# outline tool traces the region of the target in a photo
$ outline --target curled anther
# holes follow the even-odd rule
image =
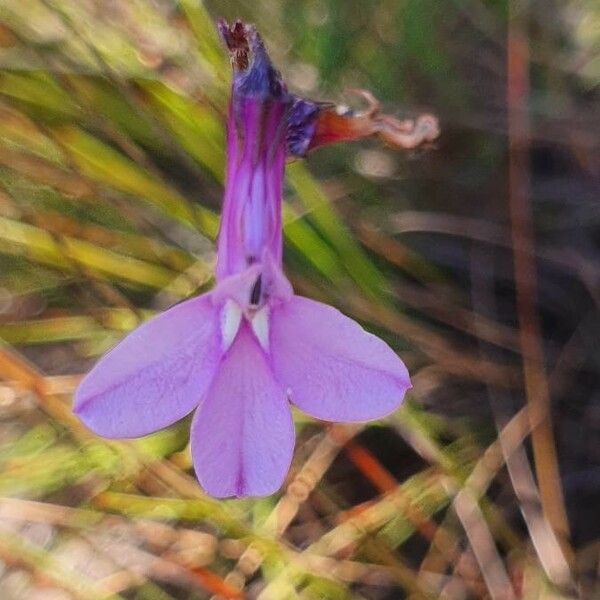
[[[432,142],[439,136],[440,132],[438,119],[430,114],[419,115],[416,119],[407,119],[401,120],[381,112],[381,104],[369,90],[352,88],[345,93],[359,96],[364,99],[367,104],[366,110],[356,114],[353,118],[369,118],[372,129],[372,133],[389,145],[406,149],[413,149],[425,143]]]
[[[388,115],[382,115],[378,122],[379,126],[376,136],[389,145],[406,149],[413,149],[426,143],[430,143],[439,137],[440,133],[439,123],[437,118],[430,114],[419,115],[415,120],[399,120]]]
[[[341,111],[335,106],[323,106],[316,116],[316,123],[314,133],[307,149],[312,149],[327,143],[353,140],[371,136],[375,136],[382,141],[396,148],[413,149],[424,144],[432,142],[440,135],[439,121],[434,115],[428,114],[419,115],[416,119],[400,119],[382,112],[380,103],[370,91],[362,89],[348,89],[346,93],[358,96],[366,102],[366,110],[358,111]]]

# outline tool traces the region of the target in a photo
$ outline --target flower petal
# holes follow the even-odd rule
[[[330,306],[295,295],[289,302],[280,304],[272,311],[271,324],[271,349],[273,370],[278,381],[290,390],[292,400],[300,409],[316,418],[333,421],[363,421],[385,416],[396,408],[411,385],[406,367],[389,346],[377,337],[367,332],[358,324]]]
[[[249,328],[248,323],[243,323],[236,339],[224,357],[218,373],[192,423],[191,440],[192,455],[197,477],[206,492],[215,497],[269,495],[280,487],[291,461],[294,442],[294,433],[291,411],[283,389],[274,380],[266,357]]]
[[[132,332],[100,360],[83,380],[76,391],[73,410],[90,429],[105,437],[114,438],[138,437],[150,433],[173,423],[192,411],[199,403],[212,380],[220,359],[219,322],[217,308],[213,306],[208,294],[181,303],[143,324]]]

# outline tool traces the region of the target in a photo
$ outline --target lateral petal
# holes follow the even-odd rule
[[[203,295],[181,303],[146,322],[133,331],[101,359],[83,380],[75,393],[73,410],[90,429],[107,438],[125,438],[142,436],[167,426],[182,418],[197,406],[212,380],[221,356],[218,309],[212,303],[209,295]]]
[[[294,296],[291,300],[274,308],[271,317],[271,350],[273,370],[277,379],[284,387],[289,388],[291,401],[305,412],[317,418],[332,421],[364,421],[382,417],[393,411],[400,404],[407,389],[411,387],[409,376],[404,364],[385,342],[364,330],[360,325],[332,307],[300,296]]]

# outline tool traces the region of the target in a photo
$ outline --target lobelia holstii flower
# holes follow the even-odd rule
[[[369,95],[370,111],[358,115],[340,114],[333,106],[291,96],[276,72],[254,27],[237,22],[230,27],[222,21],[219,28],[230,53],[234,71],[227,126],[227,167],[224,202],[217,249],[216,286],[212,291],[181,303],[141,325],[102,358],[80,384],[76,392],[73,410],[90,429],[108,438],[129,438],[142,436],[174,423],[196,409],[191,426],[191,449],[196,475],[205,491],[215,497],[268,495],[280,487],[290,465],[294,444],[294,428],[289,401],[313,417],[330,421],[364,421],[385,416],[398,406],[411,383],[405,366],[388,345],[330,306],[296,295],[282,271],[282,187],[286,156],[300,156],[315,145],[377,133],[393,144],[409,147],[434,137],[435,121],[430,116],[411,125],[382,115]]]

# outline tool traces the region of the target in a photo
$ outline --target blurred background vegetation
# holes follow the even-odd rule
[[[159,0],[0,0],[0,599],[94,599],[341,598],[600,598],[600,352],[600,206],[600,4],[595,0],[373,0],[241,1]],[[385,421],[362,426],[327,425],[296,414],[298,441],[291,471],[280,494],[262,499],[217,501],[204,496],[193,477],[184,422],[144,439],[117,443],[95,437],[70,414],[70,396],[79,379],[98,357],[144,318],[210,286],[224,170],[224,113],[231,74],[213,25],[219,16],[256,22],[292,91],[319,99],[342,100],[346,87],[369,88],[393,115],[409,116],[430,110],[440,118],[443,133],[435,148],[403,154],[372,141],[325,148],[289,165],[285,193],[285,266],[298,292],[335,304],[393,345],[409,365],[415,387],[403,407]]]

